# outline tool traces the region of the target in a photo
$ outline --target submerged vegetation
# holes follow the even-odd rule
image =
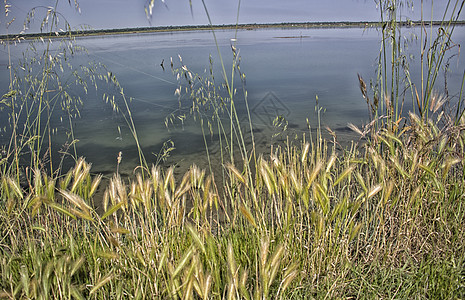
[[[360,87],[372,120],[361,128],[349,125],[361,137],[341,151],[337,150],[334,141],[324,138],[321,128],[302,137],[299,145],[289,143],[274,146],[269,157],[255,152],[252,125],[240,123],[235,107],[234,76],[245,79],[239,68],[240,56],[234,44],[232,69],[228,77],[223,61],[221,79],[196,77],[181,61],[181,67],[172,71],[187,83],[177,88],[192,100],[192,112],[206,133],[216,134],[221,143],[222,174],[205,171],[194,165],[179,178],[174,176],[174,167],[165,169],[146,160],[137,139],[137,131],[131,118],[130,104],[113,74],[96,65],[81,68],[78,73],[62,61],[76,49],[65,39],[66,48],[47,52],[33,60],[34,72],[24,64],[23,75],[12,76],[9,91],[1,98],[1,109],[10,116],[9,141],[1,150],[0,168],[0,298],[41,298],[116,299],[138,298],[253,299],[296,298],[422,298],[445,299],[465,297],[465,163],[465,121],[462,91],[447,95],[440,93],[435,80],[444,67],[449,53],[454,50],[453,31],[465,1],[451,1],[440,29],[422,27],[420,60],[422,71],[421,82],[415,83],[410,79],[401,28],[396,25],[404,2],[378,1],[383,22],[378,77],[369,84],[360,77]],[[104,97],[126,120],[139,150],[140,165],[136,167],[133,178],[123,179],[117,172],[104,184],[101,176],[91,173],[91,165],[74,150],[73,122],[85,100],[76,99],[66,93],[67,84],[80,84],[85,90],[100,81],[113,85],[117,95]],[[51,114],[62,114],[68,125],[68,141],[56,161]],[[76,164],[68,172],[60,162],[71,157]],[[408,114],[403,111],[405,101],[411,101],[413,109]],[[227,114],[228,122],[223,121],[219,114]],[[207,106],[212,114],[201,114]],[[102,202],[96,206],[98,190]],[[65,81],[61,74],[70,74]]]

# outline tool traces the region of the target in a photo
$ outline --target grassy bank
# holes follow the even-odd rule
[[[90,176],[90,166],[82,159],[62,178],[51,178],[37,169],[27,192],[21,189],[13,178],[3,176],[1,184],[1,273],[0,287],[3,297],[102,298],[251,298],[411,298],[460,298],[465,296],[465,256],[464,242],[465,215],[464,156],[465,124],[440,127],[430,119],[425,123],[411,113],[408,126],[399,134],[384,129],[374,133],[367,144],[349,149],[342,156],[332,153],[327,143],[303,143],[301,147],[279,148],[270,158],[258,158],[257,172],[249,174],[229,164],[225,195],[219,194],[216,179],[193,165],[180,181],[174,180],[172,168],[164,171],[156,167],[128,182],[115,175],[108,186],[100,186],[100,176]],[[104,211],[98,214],[91,203],[96,189],[105,189]]]

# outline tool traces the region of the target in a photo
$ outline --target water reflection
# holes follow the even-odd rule
[[[237,39],[235,47],[241,58],[240,64],[241,70],[246,76],[244,81],[237,80],[235,84],[238,89],[236,96],[237,109],[246,129],[247,117],[241,85],[245,84],[257,145],[262,152],[268,149],[270,145],[288,137],[300,139],[304,134],[308,135],[318,127],[316,105],[321,109],[321,127],[327,126],[335,132],[342,145],[355,136],[346,126],[348,122],[360,125],[368,121],[368,110],[359,90],[357,74],[361,74],[365,79],[375,78],[377,58],[380,48],[380,38],[376,30],[350,29],[299,29],[244,30],[237,33],[229,30],[217,32],[220,47],[229,76],[232,59],[231,39]],[[179,67],[178,54],[191,71],[208,77],[212,55],[215,84],[221,85],[222,80],[219,58],[210,32],[196,32],[178,32],[79,38],[77,42],[87,48],[88,54],[77,54],[72,63],[76,66],[85,64],[90,60],[102,62],[116,75],[130,101],[130,108],[140,142],[149,162],[154,162],[165,141],[172,140],[176,147],[166,164],[178,164],[182,169],[194,162],[206,168],[205,142],[209,145],[211,156],[219,153],[219,140],[217,135],[209,136],[204,140],[199,123],[190,118],[167,127],[165,123],[167,116],[182,116],[177,95],[173,94],[179,84],[170,67],[171,60]],[[107,173],[115,170],[118,153],[123,152],[122,172],[130,173],[138,163],[138,156],[133,137],[123,115],[115,113],[110,105],[102,101],[102,93],[118,92],[103,84],[98,90],[84,94],[82,90],[69,91],[74,95],[80,95],[84,100],[80,118],[74,121],[78,152],[94,165],[93,171]],[[451,59],[449,73],[438,80],[438,89],[443,89],[445,77],[450,91],[458,92],[464,67],[463,59],[457,56]],[[417,59],[419,44],[413,40],[409,49],[410,59]],[[456,44],[464,40],[464,29],[458,28],[455,33]],[[419,70],[413,66],[411,72],[414,81],[419,79]],[[281,116],[281,127],[274,125],[275,116]],[[65,142],[66,136],[57,136],[57,145]],[[2,82],[8,82],[6,72],[1,72]],[[279,135],[285,124],[286,135]],[[20,47],[14,55],[19,58]],[[5,56],[0,63],[4,64]]]

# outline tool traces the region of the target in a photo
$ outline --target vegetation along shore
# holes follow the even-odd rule
[[[1,130],[7,140],[0,147],[0,298],[9,299],[465,299],[465,132],[464,73],[459,90],[450,91],[437,80],[448,70],[449,58],[460,55],[460,46],[454,37],[465,1],[450,0],[441,22],[403,22],[403,1],[377,0],[381,22],[261,24],[124,29],[80,32],[68,31],[50,47],[51,39],[41,39],[42,50],[25,52],[23,64],[8,69],[10,82],[0,101],[0,112],[9,123]],[[359,136],[346,147],[336,149],[336,135],[321,125],[293,141],[276,144],[267,155],[256,151],[244,76],[240,67],[240,54],[233,39],[224,56],[232,59],[230,67],[221,59],[220,74],[205,73],[205,77],[197,76],[184,61],[171,63],[171,72],[182,84],[173,92],[191,102],[190,115],[204,132],[203,140],[214,134],[220,145],[217,151],[220,170],[212,173],[211,164],[204,169],[194,164],[178,178],[174,176],[175,166],[165,167],[160,163],[172,146],[162,149],[156,160],[143,152],[131,112],[132,103],[114,73],[96,64],[73,66],[66,60],[81,48],[73,47],[75,36],[157,31],[213,29],[213,41],[217,29],[293,28],[298,27],[330,28],[348,26],[362,27],[375,26],[380,33],[380,48],[374,79],[368,80],[359,75],[360,101],[366,102],[370,121],[363,126],[347,125]],[[115,173],[106,178],[92,172],[92,164],[76,151],[75,123],[85,102],[69,93],[67,88],[73,84],[80,85],[85,92],[94,87],[111,87],[112,94],[105,94],[104,101],[129,128],[138,162],[130,179],[119,175],[120,155],[115,163]],[[409,41],[402,36],[403,25],[420,26],[418,41],[421,46],[415,61],[409,60],[404,51]],[[48,26],[47,36],[61,36],[55,2],[44,20]],[[60,148],[53,146],[56,138],[52,120],[55,115],[63,116],[59,127],[66,129],[67,139]],[[418,79],[410,76],[410,62],[422,70]],[[64,158],[73,160],[73,168],[63,168]],[[235,106],[240,101],[246,108],[240,116]],[[44,37],[40,34],[21,36],[29,38]],[[321,109],[317,103],[316,111],[320,120]],[[205,142],[208,161],[211,153]]]
[[[0,35],[0,40],[6,41],[12,37],[30,39],[44,37],[56,37],[71,36],[75,37],[84,36],[107,35],[118,34],[143,33],[159,32],[182,31],[209,30],[224,30],[231,29],[252,30],[256,29],[287,28],[313,28],[317,29],[340,28],[377,28],[381,27],[386,23],[380,22],[365,22],[361,21],[359,22],[302,22],[292,23],[242,24],[205,25],[167,26],[142,27],[134,28],[102,29],[95,30],[87,28],[87,29],[68,31],[58,31],[50,35],[50,32],[30,33],[22,33],[10,36],[4,35]],[[398,22],[397,26],[405,26],[409,27],[420,26],[440,26],[443,21],[404,21]],[[458,20],[453,22],[455,26],[465,26],[465,21]]]

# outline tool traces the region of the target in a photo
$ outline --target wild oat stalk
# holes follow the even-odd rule
[[[360,84],[364,98],[368,101],[373,119],[377,119],[380,116],[387,116],[387,125],[394,125],[394,129],[398,128],[401,121],[406,115],[404,109],[406,99],[411,98],[413,111],[419,113],[422,118],[429,116],[428,110],[436,92],[439,88],[436,83],[439,74],[443,68],[449,54],[457,46],[453,41],[452,36],[456,26],[456,22],[460,20],[460,16],[465,2],[460,0],[448,0],[441,22],[435,34],[433,30],[433,19],[429,20],[430,27],[428,32],[423,15],[423,0],[421,2],[420,41],[420,59],[419,64],[421,68],[421,83],[412,82],[410,71],[410,63],[406,53],[409,43],[409,37],[405,37],[402,31],[403,23],[412,23],[409,19],[403,20],[404,8],[413,9],[413,1],[398,1],[384,0],[376,2],[380,12],[382,40],[379,57],[377,77],[373,87],[374,91],[373,102],[367,95],[365,82],[360,78]],[[433,15],[434,3],[431,3],[431,15]],[[458,99],[457,103],[461,103],[462,99]]]

